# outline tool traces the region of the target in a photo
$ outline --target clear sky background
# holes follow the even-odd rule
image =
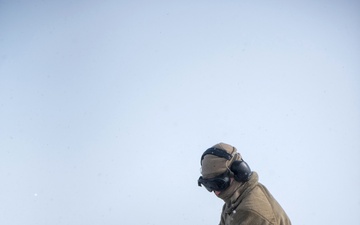
[[[99,225],[138,224],[171,225],[195,224],[200,225],[218,224],[223,200],[197,186],[202,152],[219,141],[234,145],[283,207],[294,224],[319,225],[359,224],[360,214],[360,2],[347,0],[313,1],[119,1],[112,0],[95,1],[0,1],[0,225]]]

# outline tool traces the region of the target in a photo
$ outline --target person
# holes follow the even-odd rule
[[[242,158],[235,147],[225,143],[219,143],[206,150],[201,157],[201,175],[198,180],[198,186],[203,186],[210,192],[214,192],[216,196],[220,198],[225,202],[222,209],[220,225],[291,225],[291,221],[283,209],[264,185],[259,182],[259,176],[255,171],[251,171],[249,166]]]

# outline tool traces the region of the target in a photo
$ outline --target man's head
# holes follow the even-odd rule
[[[198,180],[199,186],[203,185],[208,191],[215,191],[220,192],[226,190],[230,185],[233,177],[237,181],[242,182],[247,181],[251,175],[251,171],[248,165],[242,159],[241,155],[237,152],[236,148],[230,145],[223,143],[219,143],[208,149],[204,152],[201,158],[201,172],[202,176]]]

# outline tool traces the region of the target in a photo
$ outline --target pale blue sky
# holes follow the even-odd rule
[[[235,146],[290,216],[293,224],[319,225],[358,224],[360,216],[360,2],[343,0],[331,1],[166,1],[0,1],[0,179],[0,224],[55,225],[141,224],[172,225],[195,224],[199,225],[218,224],[223,203],[203,188],[196,187],[200,172],[200,156],[205,149],[219,142],[225,142]]]

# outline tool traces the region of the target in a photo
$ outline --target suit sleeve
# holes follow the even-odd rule
[[[225,219],[224,215],[225,203],[222,209],[221,217],[219,225],[225,225]]]

